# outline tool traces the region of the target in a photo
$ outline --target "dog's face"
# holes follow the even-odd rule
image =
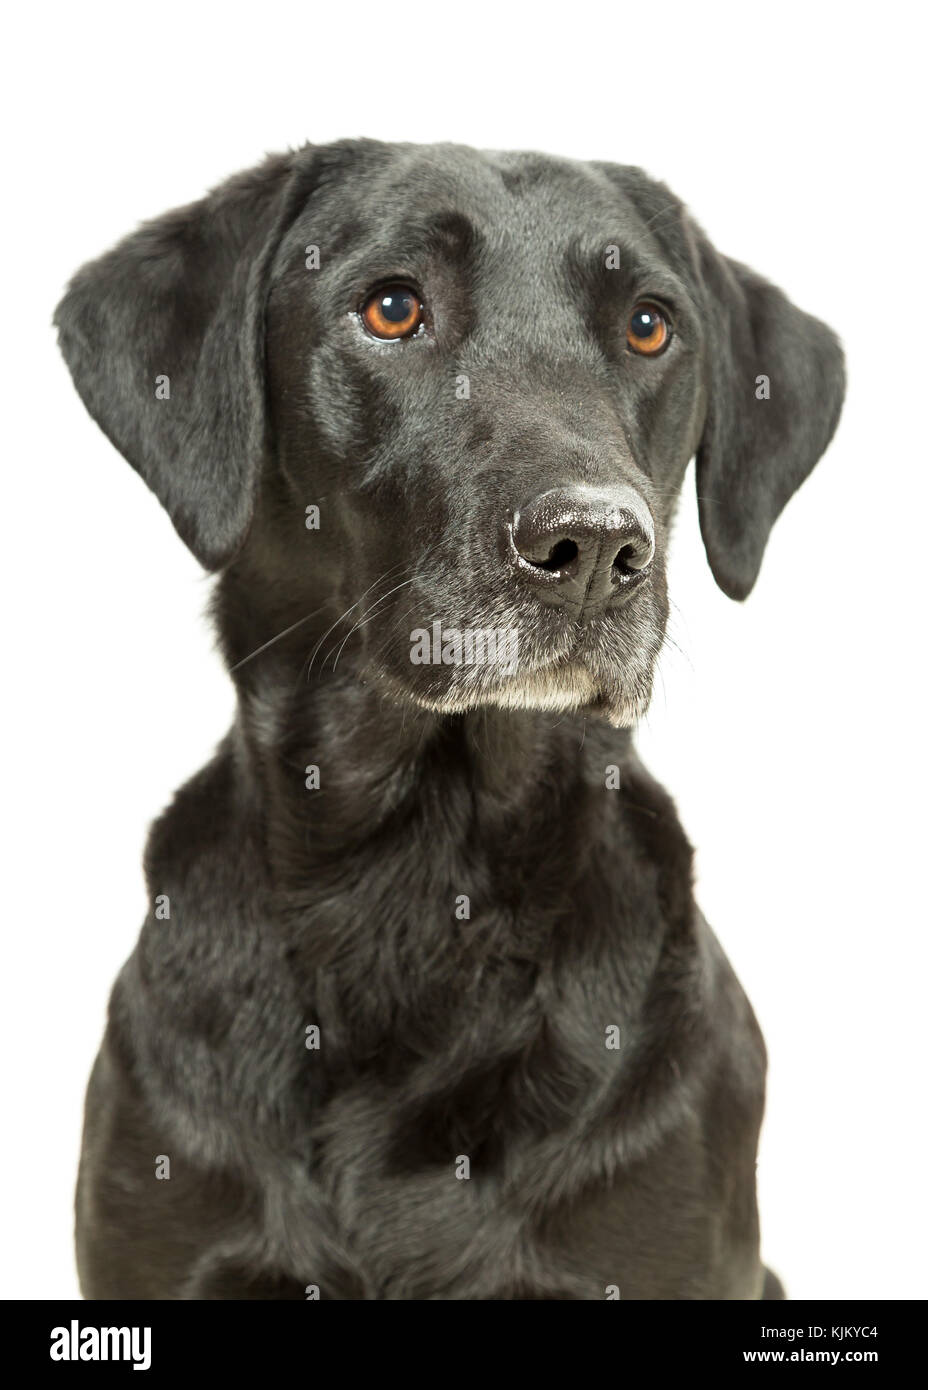
[[[603,706],[617,722],[630,723],[646,701],[666,618],[665,535],[671,501],[699,436],[703,396],[701,328],[690,293],[646,231],[647,217],[603,171],[550,159],[448,150],[398,149],[347,164],[337,182],[324,185],[284,241],[267,311],[268,376],[278,460],[300,498],[325,497],[317,551],[347,604],[361,596],[369,664],[396,694],[447,711],[485,703],[554,708]],[[305,269],[307,245],[321,251],[318,270]]]
[[[247,575],[277,624],[329,608],[336,641],[353,637],[348,660],[392,697],[451,713],[483,705],[600,711],[615,724],[631,725],[645,708],[667,617],[666,544],[673,507],[688,460],[697,453],[701,524],[712,569],[726,593],[742,598],[753,586],[770,526],[831,438],[843,395],[841,352],[832,334],[751,273],[718,255],[670,192],[635,169],[467,150],[350,142],[277,159],[142,231],[77,277],[58,313],[63,349],[90,411],[163,499],[183,536],[206,564]],[[270,637],[257,618],[248,640]]]

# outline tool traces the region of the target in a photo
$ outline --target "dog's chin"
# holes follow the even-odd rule
[[[537,670],[517,673],[488,685],[469,688],[452,687],[441,694],[407,689],[404,693],[421,707],[437,713],[460,714],[489,707],[513,710],[582,714],[601,718],[616,728],[632,728],[646,712],[650,696],[650,679],[638,681],[631,690],[598,677],[588,666],[575,662],[554,664]]]
[[[660,612],[639,608],[620,616],[609,613],[581,626],[558,615],[558,621],[548,624],[528,623],[506,610],[468,630],[518,635],[518,642],[497,641],[480,647],[481,660],[450,660],[442,650],[439,661],[434,662],[435,645],[429,650],[430,660],[407,664],[399,662],[400,643],[366,671],[392,699],[440,714],[457,715],[488,708],[563,714],[576,713],[600,718],[617,728],[631,728],[643,717],[649,704],[657,657],[663,640],[664,622]],[[453,648],[449,656],[462,655]]]
[[[486,703],[510,709],[581,713],[601,717],[617,728],[632,728],[647,710],[649,692],[643,691],[631,696],[621,689],[609,688],[599,682],[590,670],[582,666],[569,666],[533,672],[513,680],[487,696]]]

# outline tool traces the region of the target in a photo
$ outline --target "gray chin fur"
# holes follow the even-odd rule
[[[485,707],[586,714],[603,719],[616,728],[631,728],[642,718],[649,704],[658,653],[664,634],[651,618],[641,614],[608,615],[583,629],[566,624],[553,634],[523,621],[521,613],[502,607],[469,620],[472,627],[518,632],[518,659],[515,669],[503,669],[491,661],[444,666],[444,675],[431,690],[422,688],[423,682],[380,670],[380,679],[397,699],[411,701],[435,713],[457,714]],[[445,626],[466,626],[461,622]]]
[[[457,713],[488,706],[501,708],[557,712],[579,712],[602,718],[615,728],[632,728],[647,710],[650,694],[650,675],[635,682],[633,689],[609,688],[587,667],[575,662],[518,674],[497,684],[485,685],[475,683],[471,688],[454,688],[435,698],[414,693],[413,697],[419,705],[436,712]]]

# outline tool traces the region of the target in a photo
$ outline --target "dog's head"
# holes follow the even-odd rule
[[[687,463],[695,453],[701,527],[712,572],[727,595],[743,599],[754,584],[771,527],[834,433],[843,395],[842,353],[833,333],[752,272],[717,253],[674,195],[636,169],[526,155],[360,141],[298,151],[231,180],[204,200],[149,224],[77,275],[56,314],[63,352],[89,412],[159,496],[190,549],[211,569],[224,568],[249,613],[228,645],[234,661],[312,614],[359,672],[397,699],[448,712],[488,704],[545,709],[598,709],[616,724],[631,724],[645,708],[667,617],[665,562],[669,522]]]

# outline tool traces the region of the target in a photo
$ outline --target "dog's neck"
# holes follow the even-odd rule
[[[592,979],[608,959],[628,1000],[645,986],[669,936],[691,930],[691,852],[669,798],[637,761],[630,736],[593,717],[489,709],[447,717],[395,703],[376,687],[342,672],[306,684],[299,667],[278,660],[239,682],[240,712],[232,744],[245,794],[267,854],[274,917],[297,993],[340,1044],[328,1053],[332,1069],[394,1064],[391,1040],[402,1026],[433,1042],[461,1008],[507,1014],[506,1000],[526,999],[562,950],[583,954]],[[623,960],[646,963],[640,977],[625,979]]]
[[[309,685],[288,665],[282,665],[240,684],[239,725],[241,752],[268,816],[312,828],[312,835],[303,841],[308,863],[362,849],[368,841],[421,824],[436,837],[447,831],[461,847],[490,839],[537,858],[541,836],[563,840],[588,803],[620,790],[620,770],[635,759],[630,731],[614,729],[595,716],[481,708],[465,714],[444,715],[402,703],[354,675],[322,675]]]
[[[564,846],[581,823],[587,843],[606,826],[602,804],[620,795],[618,767],[624,776],[636,762],[630,731],[612,727],[601,715],[481,707],[464,714],[443,714],[422,708],[368,675],[362,630],[353,644],[337,643],[338,665],[335,671],[329,639],[341,611],[342,596],[309,587],[281,602],[281,590],[265,578],[274,571],[272,541],[258,528],[247,551],[218,588],[213,610],[238,692],[240,754],[270,828],[269,841],[290,846],[278,870],[286,880],[317,871],[329,860],[343,860],[380,837],[416,833],[419,826],[435,839],[447,836],[453,853],[477,852],[484,843],[535,864],[545,844]],[[293,624],[293,610],[310,618]]]

